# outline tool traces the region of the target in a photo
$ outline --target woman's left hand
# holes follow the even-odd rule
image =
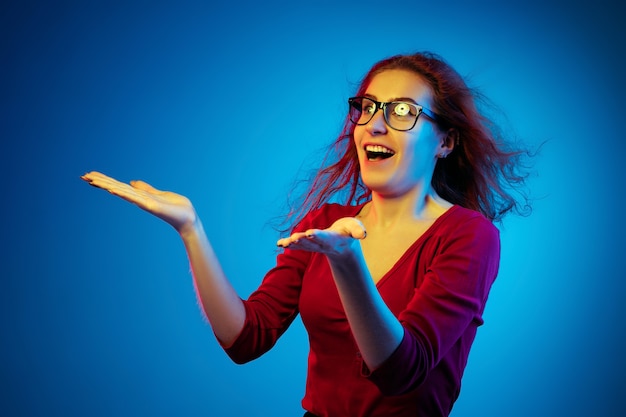
[[[352,244],[359,239],[364,239],[366,236],[366,231],[364,226],[358,219],[351,217],[345,217],[337,220],[328,229],[310,229],[303,232],[294,233],[289,237],[278,240],[277,245],[286,248],[322,253],[331,256],[336,255],[340,255],[351,249]]]

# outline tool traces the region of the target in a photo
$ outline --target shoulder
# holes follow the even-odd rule
[[[487,218],[482,214],[476,211],[456,205],[448,210],[440,219],[441,223],[439,230],[441,234],[456,238],[463,237],[470,238],[474,240],[480,240],[499,241],[500,234],[498,228],[494,225],[492,221]]]
[[[477,226],[488,229],[497,229],[493,222],[487,218],[481,213],[477,211],[463,207],[459,205],[453,205],[445,214],[446,218],[445,220],[448,224],[452,223],[456,224],[461,223],[471,222],[476,224]]]

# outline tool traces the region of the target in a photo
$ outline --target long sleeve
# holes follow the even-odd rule
[[[385,395],[398,395],[410,391],[422,383],[441,360],[462,338],[474,324],[474,329],[482,324],[482,315],[490,288],[497,275],[500,252],[499,231],[484,218],[476,216],[458,225],[457,233],[439,237],[432,262],[426,269],[423,279],[417,286],[406,308],[399,313],[398,317],[405,330],[403,340],[392,356],[380,367],[370,373],[364,365],[363,372]]]
[[[269,350],[297,316],[302,277],[307,264],[307,259],[311,255],[305,252],[288,250],[277,256],[277,265],[267,273],[259,288],[250,295],[244,302],[246,313],[246,319],[243,329],[233,344],[224,349],[234,362],[241,364],[257,358]]]
[[[491,285],[497,273],[499,261],[499,233],[493,224],[476,212],[455,205],[438,219],[406,252],[376,286],[384,301],[403,326],[404,334],[400,345],[388,360],[371,372],[366,367],[353,336],[334,281],[327,258],[321,254],[287,249],[277,257],[276,267],[270,270],[257,290],[245,301],[246,317],[244,328],[233,344],[224,349],[236,363],[242,363],[255,359],[272,347],[299,313],[307,330],[310,344],[305,395],[302,401],[302,407],[319,415],[392,415],[400,417],[422,415],[447,416],[459,394],[461,378],[477,328],[482,324],[482,314]],[[342,206],[330,204],[309,215],[295,230],[327,227],[340,217],[356,216],[361,206]]]
[[[246,314],[245,324],[240,334],[231,346],[225,347],[225,351],[234,362],[243,363],[256,359],[273,347],[279,337],[283,334],[299,313],[299,303],[303,277],[312,257],[310,252],[286,249],[277,256],[276,266],[267,273],[257,290],[252,293],[244,303]],[[293,230],[300,231],[313,227],[326,227],[331,224],[333,217],[328,215],[327,210],[318,210],[308,214]],[[336,210],[341,208],[337,205],[331,205]]]

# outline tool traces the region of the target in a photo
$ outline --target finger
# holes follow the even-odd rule
[[[107,190],[124,184],[110,177],[95,171],[83,175],[81,178],[82,179],[90,184],[90,185]]]
[[[309,229],[304,232],[304,236],[308,238],[315,238],[316,235],[322,231],[319,229]]]
[[[285,248],[289,246],[290,243],[288,239],[286,238],[282,238],[278,240],[276,244],[277,246]]]
[[[86,173],[80,177],[83,180],[89,183],[91,183],[92,182],[100,177],[104,176],[104,175],[100,173],[95,171],[91,171],[91,172]]]
[[[349,230],[350,230],[350,234],[353,238],[358,239],[363,239],[367,236],[367,232],[363,224],[358,219],[354,219],[355,221],[350,223]]]
[[[365,228],[362,222],[355,218],[351,217],[348,217],[337,220],[330,228],[343,235],[348,236],[357,239],[362,239],[366,237],[367,233]]]
[[[82,177],[89,177],[101,175],[105,175],[97,171],[90,171],[81,176]]]
[[[314,233],[319,231],[316,229],[311,229],[304,232],[299,232],[295,233],[288,237],[279,239],[277,242],[277,246],[288,247],[299,242],[301,240],[305,240],[314,238]]]
[[[288,248],[294,250],[301,250],[313,252],[325,252],[325,249],[323,243],[311,238],[306,237],[298,240],[282,239],[277,242],[277,245],[284,248]]]
[[[137,189],[152,193],[161,193],[161,190],[159,190],[155,188],[149,184],[143,181],[139,180],[134,180],[130,182],[131,186]]]
[[[93,186],[104,190],[123,199],[136,204],[141,204],[142,199],[137,190],[132,187],[128,184],[121,182],[98,172],[90,172],[80,177]]]

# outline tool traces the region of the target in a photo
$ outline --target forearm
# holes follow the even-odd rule
[[[204,312],[212,327],[215,334],[222,344],[229,346],[233,343],[242,330],[245,320],[245,309],[242,301],[226,277],[220,265],[216,255],[205,233],[200,220],[196,219],[193,225],[179,231],[188,255],[194,280],[195,287]]]
[[[354,336],[363,359],[370,369],[374,370],[390,357],[400,344],[404,335],[404,331],[400,323],[384,302],[377,289],[370,275],[359,247],[346,254],[328,257],[331,268],[340,297]]]

